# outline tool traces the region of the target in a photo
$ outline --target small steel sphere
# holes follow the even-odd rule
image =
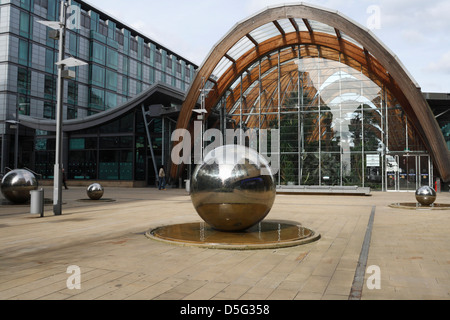
[[[215,149],[205,156],[203,163],[197,166],[191,178],[191,198],[198,215],[213,228],[222,231],[242,231],[250,228],[262,221],[271,211],[276,195],[276,187],[274,178],[267,160],[254,150],[246,147],[235,145],[228,145]]]
[[[1,191],[5,198],[11,202],[17,204],[23,204],[29,201],[31,197],[30,191],[37,190],[38,188],[38,182],[34,174],[27,170],[22,169],[18,169],[9,172],[3,177],[1,185]]]
[[[87,193],[88,197],[92,200],[99,200],[103,197],[104,193],[104,189],[103,188],[100,184],[96,183],[94,183],[87,188]]]
[[[436,200],[436,194],[435,190],[428,186],[424,186],[416,190],[416,198],[418,202],[422,205],[427,206],[431,206]]]

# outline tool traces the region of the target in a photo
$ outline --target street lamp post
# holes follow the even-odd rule
[[[55,155],[54,176],[53,209],[55,215],[62,215],[62,172],[63,132],[62,128],[63,124],[63,103],[64,81],[64,77],[74,76],[65,70],[65,67],[75,67],[87,64],[85,62],[72,58],[64,59],[65,51],[66,17],[68,6],[67,0],[61,0],[60,22],[50,21],[38,21],[38,22],[58,31],[59,47],[59,56],[57,64],[58,68],[57,91],[57,98],[56,137],[56,146]]]
[[[55,215],[62,215],[62,139],[63,100],[63,88],[64,81],[62,75],[65,65],[60,63],[58,66],[57,93],[57,99],[56,138],[55,162],[54,169],[54,186],[53,209]],[[59,56],[58,61],[61,62],[64,58],[65,27],[66,21],[66,2],[61,0],[61,6],[59,36]]]

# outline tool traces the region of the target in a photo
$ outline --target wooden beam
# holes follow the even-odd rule
[[[342,37],[340,30],[339,30],[336,28],[334,28],[336,35],[339,40],[343,38]]]
[[[310,34],[313,34],[313,30],[308,20],[309,19],[302,18],[304,19],[302,19]]]
[[[259,45],[259,44],[250,34],[246,34],[246,36],[257,48]]]
[[[297,33],[300,32],[298,25],[294,18],[289,18],[289,20],[296,31]]]
[[[225,54],[224,57],[225,57],[234,64],[236,64],[236,60],[231,57],[227,54]]]
[[[273,23],[278,30],[281,34],[282,36],[286,36],[284,35],[286,34],[284,30],[280,25],[278,22],[279,21],[274,20],[276,21],[273,21]]]

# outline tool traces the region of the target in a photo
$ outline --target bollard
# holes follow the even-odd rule
[[[44,189],[40,189],[36,190],[30,191],[31,199],[31,204],[30,213],[33,214],[39,214],[42,218],[44,215]]]

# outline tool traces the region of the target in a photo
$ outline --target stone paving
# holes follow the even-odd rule
[[[359,297],[363,300],[449,300],[450,294],[450,210],[410,210],[390,208],[389,204],[396,202],[415,202],[414,193],[392,193],[372,192],[371,196],[279,195],[268,218],[300,222],[305,226],[321,234],[320,241],[296,247],[246,251],[209,249],[168,244],[149,239],[144,235],[148,230],[161,225],[200,221],[185,189],[169,189],[165,191],[146,189],[106,188],[104,198],[116,201],[79,201],[87,198],[84,187],[72,187],[63,193],[63,216],[54,216],[51,205],[46,205],[44,218],[30,214],[29,206],[0,205],[0,300],[7,300],[236,300],[347,300],[355,286],[355,276],[371,214],[375,213],[366,267],[376,266],[378,271],[366,272]],[[67,272],[69,266],[79,266],[81,289],[68,289],[73,274]],[[450,193],[439,193],[437,202],[450,204]],[[45,188],[45,198],[53,196],[51,188]],[[380,288],[369,286],[379,284]]]

